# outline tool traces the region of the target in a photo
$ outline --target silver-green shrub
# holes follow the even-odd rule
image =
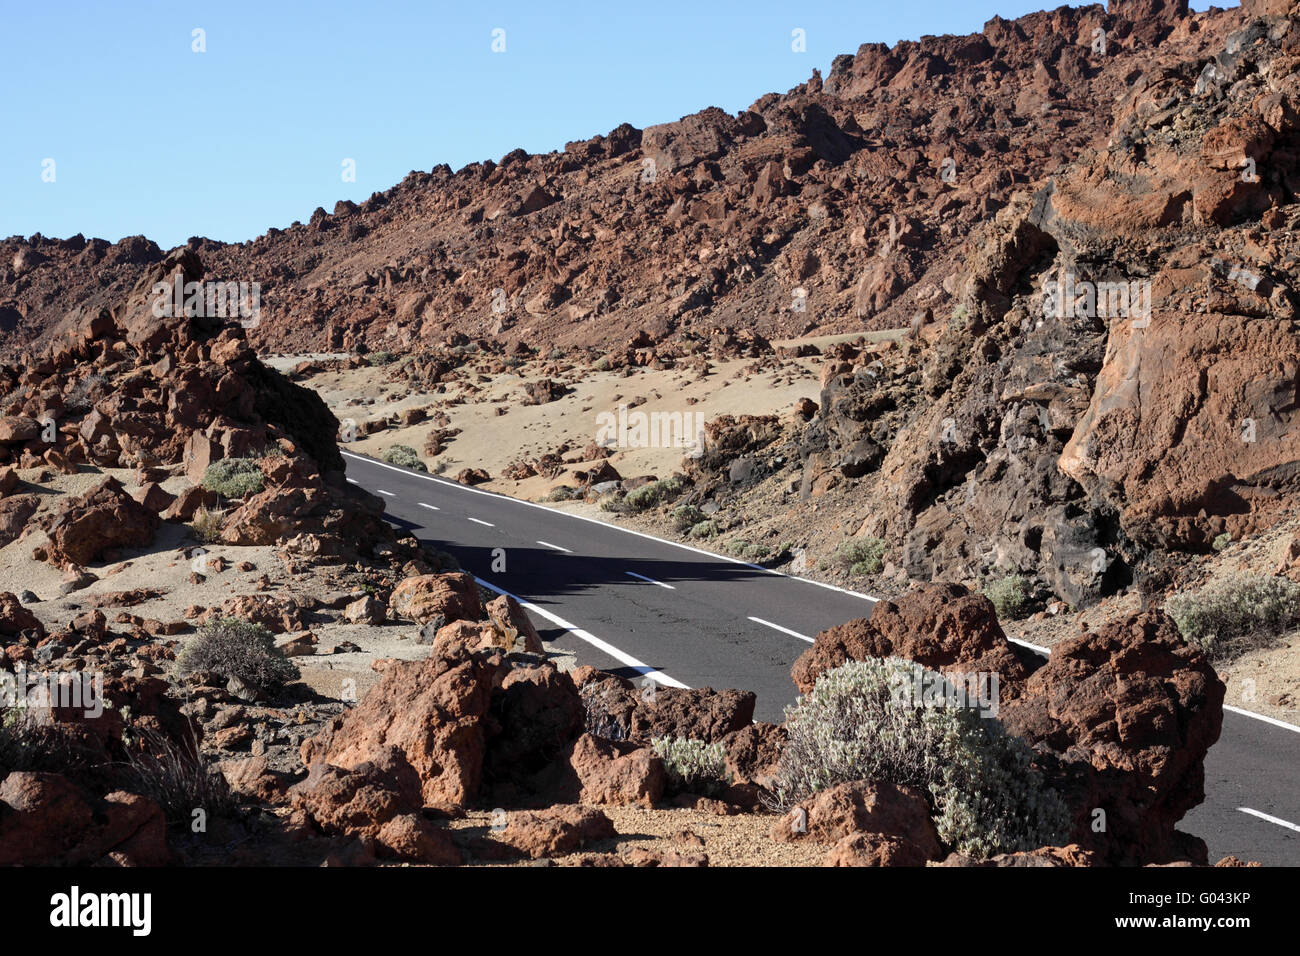
[[[929,795],[939,836],[952,850],[978,858],[1060,844],[1068,834],[1070,812],[1032,764],[1032,751],[1024,741],[1006,733],[998,721],[969,706],[928,705],[913,694],[919,665],[897,658],[851,661],[820,675],[812,691],[786,710],[787,742],[779,763],[777,800],[787,808],[819,791],[844,782],[875,780],[916,787]],[[922,670],[924,684],[945,681],[941,675]],[[939,696],[951,700],[959,697],[955,692]]]
[[[666,736],[655,738],[651,741],[653,751],[664,760],[670,787],[675,791],[700,794],[706,796],[717,796],[729,786],[730,779],[726,767],[725,747],[719,742],[712,743],[686,738]]]
[[[1288,578],[1257,574],[1238,574],[1213,580],[1198,590],[1177,594],[1166,600],[1165,609],[1185,639],[1201,648],[1213,660],[1223,660],[1268,643],[1289,626],[1300,610],[1300,586]]]

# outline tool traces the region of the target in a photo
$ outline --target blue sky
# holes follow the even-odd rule
[[[196,235],[237,242],[309,217],[314,208],[389,188],[412,170],[498,158],[516,147],[541,153],[629,122],[641,128],[714,105],[735,113],[766,92],[787,90],[862,43],[977,31],[995,14],[1010,18],[1057,4],[1022,0],[838,0],[824,3],[576,0],[559,4],[316,0],[312,2],[51,0],[6,5],[0,37],[0,130],[0,235],[98,236],[111,240],[143,232],[167,248]],[[791,50],[794,29],[806,31],[806,53]],[[493,30],[505,30],[505,52],[493,53]],[[203,29],[207,52],[194,53],[193,30]],[[355,160],[355,182],[342,181],[344,159]],[[54,182],[41,179],[52,158]]]

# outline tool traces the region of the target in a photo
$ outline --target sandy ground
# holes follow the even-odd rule
[[[637,807],[597,807],[613,821],[617,838],[594,842],[579,852],[553,858],[554,865],[579,866],[596,855],[612,853],[624,855],[636,847],[659,853],[705,854],[710,867],[765,866],[821,866],[833,845],[810,842],[784,843],[775,841],[768,835],[780,818],[770,813],[742,814],[727,816],[694,809],[645,809]],[[476,831],[475,835],[491,836],[492,812],[470,811],[465,819],[451,822],[452,829]],[[526,860],[507,865],[516,866],[538,865],[533,861]]]

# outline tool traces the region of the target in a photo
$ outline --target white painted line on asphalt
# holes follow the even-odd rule
[[[1013,643],[1027,648],[1043,656],[1050,656],[1050,649],[1046,647],[1018,639],[1009,637],[1006,639]]]
[[[568,554],[575,553],[568,549],[545,541],[539,540],[536,543],[552,549],[558,551]]]
[[[376,489],[377,493],[381,495],[392,497],[396,497],[396,495],[392,492],[381,489]]]
[[[763,625],[811,644],[815,643],[814,639],[789,629],[757,617],[750,616],[748,619],[752,621]]]
[[[525,609],[562,628],[628,667],[632,668],[655,681],[666,686],[686,689],[688,686],[672,678],[665,673],[646,664],[593,635],[589,632],[570,623],[562,618],[487,581],[476,577],[476,582],[495,593],[511,597]]]
[[[1223,710],[1242,716],[1252,718],[1289,731],[1300,733],[1300,727],[1290,723],[1274,718],[1232,706],[1224,705]]]
[[[678,542],[666,539],[598,519],[495,493],[433,476],[415,472],[352,453],[341,451],[341,455],[372,465],[469,493],[483,495],[568,518],[588,522],[606,528],[650,540],[721,561],[746,567],[760,572],[801,582],[875,603],[879,602],[879,598],[826,583],[785,573],[775,569],[767,568],[729,556],[718,554]]]
[[[359,485],[361,483],[355,479],[351,478],[347,478],[347,481],[353,484],[355,484]]]
[[[669,585],[632,571],[628,571],[624,574],[645,582],[650,583],[669,590],[675,590],[675,586]]]
[[[495,525],[489,522],[479,519],[472,517],[467,516],[469,521],[473,522],[489,527],[495,527]]]
[[[1287,821],[1261,812],[1247,807],[1237,807],[1239,811],[1285,828],[1298,832],[1300,832],[1300,825],[1295,824]]]
[[[426,503],[421,502],[419,505],[427,509],[437,511],[442,510],[437,506]]]

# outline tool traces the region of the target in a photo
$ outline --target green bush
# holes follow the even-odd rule
[[[670,788],[676,792],[692,793],[712,797],[718,797],[730,785],[730,777],[727,771],[725,749],[721,742],[710,743],[686,738],[666,736],[652,739],[651,743],[654,752],[664,760]]]
[[[750,542],[743,539],[734,539],[727,543],[727,550],[733,555],[748,561],[756,562],[764,560],[771,556],[772,552],[769,546],[759,543]]]
[[[1213,550],[1217,552],[1222,551],[1228,547],[1233,541],[1232,534],[1225,532],[1215,537],[1212,543]]]
[[[1008,620],[1022,617],[1028,607],[1030,599],[1028,583],[1021,575],[1010,575],[986,586],[982,592],[993,604],[999,619]]]
[[[1300,607],[1300,586],[1288,578],[1254,574],[1240,574],[1213,580],[1199,590],[1177,594],[1168,599],[1164,607],[1186,640],[1200,647],[1213,660],[1225,660],[1257,647],[1266,646],[1292,623]]]
[[[677,497],[684,491],[685,481],[677,475],[669,478],[641,485],[627,494],[624,500],[625,507],[632,511],[644,511]]]
[[[424,472],[429,471],[416,450],[410,446],[398,444],[389,447],[383,454],[383,460],[391,464],[417,471]]]
[[[207,468],[202,481],[202,486],[227,498],[243,498],[259,493],[264,487],[265,479],[257,459],[245,458],[229,458],[214,462]]]
[[[300,676],[299,668],[275,646],[273,635],[262,625],[237,618],[224,618],[202,627],[197,638],[185,647],[178,659],[178,668],[181,674],[203,671],[215,673],[226,679],[234,678],[253,689],[272,696],[283,690],[286,684]]]
[[[821,674],[812,691],[786,710],[787,743],[779,762],[777,797],[787,807],[836,784],[861,780],[875,780],[916,787],[929,795],[939,836],[952,849],[977,858],[1059,844],[1067,837],[1069,810],[1054,789],[1048,788],[1032,762],[1033,753],[1025,741],[1006,733],[999,722],[973,708],[918,701],[911,692],[919,665],[895,657],[851,662]],[[921,670],[926,686],[945,681],[941,674]]]
[[[688,537],[692,539],[704,539],[711,538],[717,535],[720,531],[718,524],[712,520],[704,520],[692,526],[688,533]]]
[[[836,552],[836,561],[855,575],[879,574],[883,569],[883,558],[887,544],[879,538],[865,537],[844,542]]]
[[[383,366],[391,363],[398,357],[394,352],[386,350],[381,350],[369,354],[366,358],[367,363],[371,366]]]
[[[673,509],[670,514],[675,529],[680,532],[686,531],[705,520],[705,515],[699,508],[693,505],[682,505]]]

